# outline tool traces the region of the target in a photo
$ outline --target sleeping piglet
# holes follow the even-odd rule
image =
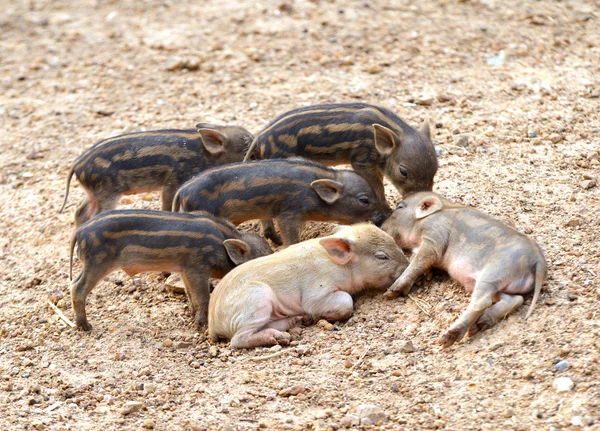
[[[437,267],[445,270],[456,280],[473,293],[468,307],[459,318],[437,342],[447,348],[463,338],[467,332],[469,336],[492,326],[523,303],[522,295],[534,290],[534,295],[527,317],[531,314],[539,296],[546,275],[547,265],[541,249],[535,241],[493,218],[470,207],[453,203],[433,192],[421,192],[410,196],[401,203],[382,227],[402,248],[412,249],[414,254],[407,269],[384,295],[389,298],[408,294],[414,282],[431,267]]]
[[[317,319],[336,321],[349,318],[353,311],[353,300],[351,296],[367,287],[386,288],[401,274],[408,264],[401,250],[390,236],[375,226],[367,224],[338,227],[331,236],[309,240],[291,246],[272,255],[253,260],[250,264],[242,264],[227,275],[218,285],[211,295],[209,307],[209,334],[212,339],[224,338],[231,339],[231,348],[247,348],[280,344],[287,344],[289,335],[283,332],[302,323],[307,324]]]

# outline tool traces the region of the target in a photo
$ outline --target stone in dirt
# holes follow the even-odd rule
[[[414,345],[413,345],[412,341],[406,341],[401,344],[399,348],[399,351],[403,353],[411,353],[415,351]]]
[[[306,391],[305,387],[301,385],[295,385],[282,390],[277,394],[280,396],[284,397],[288,397],[293,395],[297,395]]]
[[[360,422],[359,418],[355,415],[348,415],[343,418],[342,417],[341,423],[343,427],[348,428],[357,426],[361,423]]]
[[[182,294],[185,293],[185,286],[183,282],[178,274],[172,274],[166,279],[165,284],[168,290],[174,293]]]
[[[361,424],[363,424],[363,420],[367,419],[373,424],[377,424],[380,422],[386,423],[389,419],[389,416],[380,406],[372,404],[363,404],[358,406],[355,413],[359,419]],[[364,425],[368,425],[365,422]]]
[[[143,406],[143,402],[133,401],[128,401],[130,402],[125,403],[121,410],[122,415],[128,415],[134,412],[137,412],[141,410]]]
[[[574,382],[568,377],[557,377],[553,382],[553,386],[556,391],[560,393],[561,392],[567,392],[573,389],[574,385]]]
[[[585,180],[581,182],[580,183],[580,187],[586,190],[590,189],[596,186],[596,180],[592,179],[588,179],[590,180]]]
[[[329,331],[333,330],[333,325],[329,322],[325,320],[322,319],[317,322],[317,327],[318,327],[324,330]]]
[[[457,146],[465,148],[469,146],[469,139],[467,135],[458,135],[454,136],[454,144]]]

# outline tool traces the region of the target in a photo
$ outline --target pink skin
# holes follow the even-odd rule
[[[409,266],[386,293],[386,297],[393,298],[401,294],[407,295],[415,281],[429,269],[435,267],[446,270],[452,278],[463,284],[472,295],[469,306],[438,341],[445,348],[460,340],[467,334],[472,335],[490,327],[510,313],[523,303],[522,295],[534,290],[534,298],[527,316],[531,314],[546,274],[546,263],[540,248],[534,241],[492,218],[471,208],[454,204],[431,192],[421,192],[407,198],[384,224],[382,228],[393,236],[399,246],[413,250],[413,256]]]

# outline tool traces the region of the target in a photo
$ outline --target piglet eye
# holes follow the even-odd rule
[[[358,198],[358,199],[361,204],[366,206],[370,204],[371,203],[369,199],[365,196],[362,196]]]
[[[406,169],[404,167],[400,166],[398,169],[400,174],[403,178],[408,178],[408,173]]]
[[[403,201],[404,202],[400,202],[396,209],[402,209],[406,207],[406,203]]]
[[[379,251],[375,253],[375,257],[380,260],[389,260],[389,256],[386,253]]]

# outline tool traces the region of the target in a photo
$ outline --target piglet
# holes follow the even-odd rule
[[[245,161],[253,156],[259,159],[283,158],[301,156],[330,166],[344,164],[351,164],[354,170],[364,177],[371,186],[382,205],[387,205],[382,177],[386,176],[403,195],[422,190],[431,190],[438,165],[435,149],[431,140],[429,127],[427,122],[418,130],[411,127],[393,112],[383,107],[362,103],[336,103],[303,107],[282,114],[269,123],[255,138],[246,155]]]
[[[169,212],[144,210],[111,210],[103,213],[79,227],[72,238],[70,253],[70,275],[72,280],[73,249],[78,245],[78,254],[84,265],[83,270],[72,283],[71,289],[72,303],[77,325],[86,331],[93,329],[86,317],[85,302],[90,291],[108,274],[121,268],[129,275],[147,271],[166,271],[180,273],[186,287],[186,294],[197,326],[206,325],[210,286],[209,277],[221,278],[235,266],[257,257],[273,253],[265,239],[257,234],[240,232],[229,222],[205,213],[174,214]]]
[[[350,226],[338,227],[331,236],[309,240],[289,247],[270,256],[260,258],[236,268],[221,281],[212,294],[209,307],[209,334],[214,341],[220,338],[231,339],[231,348],[247,348],[287,343],[289,335],[283,332],[302,323],[307,324],[317,319],[336,321],[349,318],[353,311],[352,295],[366,288],[387,288],[409,264],[401,250],[390,236],[370,223]]]
[[[385,206],[379,205],[373,190],[365,179],[352,170],[331,168],[300,158],[291,158],[237,163],[212,169],[193,178],[178,190],[173,203],[173,211],[205,211],[231,221],[235,224],[254,219],[261,219],[265,236],[279,246],[282,241],[285,246],[299,242],[302,225],[306,220],[325,221],[336,221],[342,223],[355,223],[369,220],[381,224],[390,213]],[[284,241],[276,234],[272,219],[277,221]]]
[[[198,122],[195,129],[168,129],[129,133],[102,140],[90,148],[76,159],[68,175],[64,200],[60,212],[64,209],[67,201],[71,177],[75,175],[88,196],[75,212],[75,225],[78,226],[100,213],[115,208],[121,196],[157,190],[162,191],[162,209],[166,211],[171,210],[173,197],[178,188],[190,178],[206,169],[242,160],[243,154],[254,137],[242,127],[234,126],[220,126]]]
[[[402,248],[412,249],[414,254],[407,269],[384,295],[389,298],[408,294],[414,282],[432,266],[446,270],[451,276],[473,293],[468,307],[459,318],[437,342],[447,348],[463,338],[467,332],[469,336],[490,327],[513,311],[523,303],[523,295],[533,290],[534,296],[526,317],[530,316],[538,299],[546,274],[547,266],[542,250],[535,241],[486,214],[467,206],[453,203],[433,192],[421,192],[410,196],[401,203],[382,227]]]

